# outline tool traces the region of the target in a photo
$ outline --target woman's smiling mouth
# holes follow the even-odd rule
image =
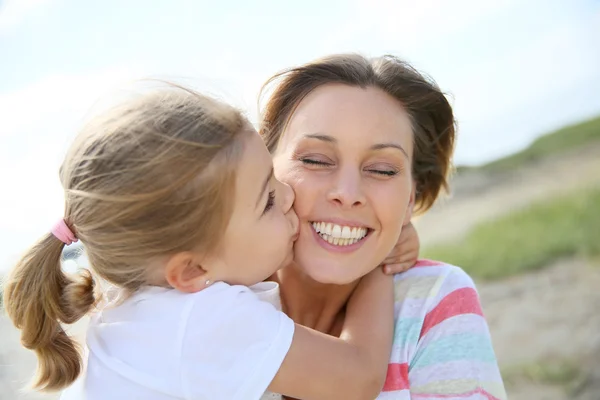
[[[369,232],[369,228],[365,227],[342,225],[324,221],[315,221],[310,224],[317,235],[331,245],[343,247],[355,244],[365,238]]]

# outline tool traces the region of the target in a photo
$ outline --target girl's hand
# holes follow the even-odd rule
[[[398,241],[386,259],[381,264],[386,274],[394,274],[403,272],[414,266],[419,256],[420,244],[418,235],[412,223],[410,223],[403,227]]]

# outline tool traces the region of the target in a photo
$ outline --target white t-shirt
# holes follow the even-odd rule
[[[278,370],[290,347],[294,331],[294,322],[280,311],[279,292],[276,282],[261,283],[251,289],[244,286],[233,286],[219,282],[195,294],[185,294],[172,289],[150,287],[142,290],[118,305],[106,308],[92,316],[87,334],[86,371],[80,380],[63,393],[62,399],[110,400],[155,400],[178,399],[219,400],[234,399],[247,400],[278,397],[265,392]]]

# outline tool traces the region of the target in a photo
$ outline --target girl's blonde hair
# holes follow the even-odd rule
[[[96,118],[85,127],[68,152],[60,171],[60,177],[65,193],[65,222],[81,241],[93,270],[102,278],[132,293],[149,280],[148,263],[164,256],[187,250],[207,251],[215,246],[221,237],[231,214],[235,183],[235,171],[243,151],[242,132],[249,131],[250,125],[240,112],[231,107],[184,88],[173,85],[167,89],[145,94],[116,107]],[[34,387],[41,390],[60,390],[75,381],[81,371],[82,359],[74,341],[65,332],[59,323],[71,324],[83,317],[95,303],[94,282],[89,270],[72,277],[61,271],[61,255],[64,244],[50,233],[28,250],[12,271],[5,282],[4,303],[7,314],[21,331],[21,341],[24,347],[35,351],[39,362]]]

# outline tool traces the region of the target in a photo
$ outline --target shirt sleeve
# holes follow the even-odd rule
[[[416,399],[440,400],[459,399],[484,399],[489,400],[506,399],[506,393],[502,382],[487,323],[483,315],[478,294],[471,278],[461,268],[451,267],[450,272],[441,279],[428,305],[414,355],[410,361],[408,370],[411,398]]]
[[[291,345],[294,331],[294,324],[292,320],[269,303],[262,301],[246,287],[238,286],[226,286],[208,301],[194,302],[191,307],[187,324],[183,332],[182,365],[182,387],[186,399],[219,399],[246,400],[259,399],[266,390],[279,369]]]

